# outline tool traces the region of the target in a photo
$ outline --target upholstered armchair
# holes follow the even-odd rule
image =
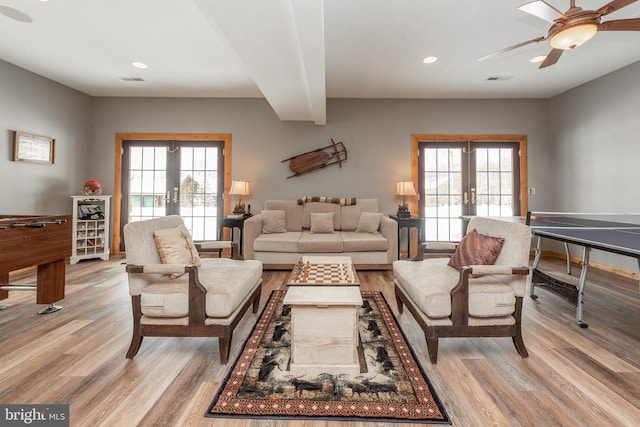
[[[180,216],[172,216],[128,223],[124,228],[124,234],[128,279],[133,311],[133,335],[126,357],[132,359],[137,353],[145,336],[181,337],[218,337],[221,363],[227,364],[234,329],[250,306],[257,312],[260,300],[262,276],[262,262],[253,260],[242,260],[237,253],[237,244],[230,242],[208,242],[195,246]],[[217,250],[231,247],[232,258],[200,258],[200,252]]]
[[[518,352],[522,358],[529,357],[521,333],[521,317],[529,265],[531,235],[528,225],[482,217],[473,217],[467,226],[467,233],[459,244],[439,245],[422,244],[414,260],[400,260],[393,263],[395,292],[399,313],[403,314],[403,306],[407,307],[425,334],[430,359],[433,364],[437,363],[438,341],[439,337],[511,337]],[[425,252],[454,255],[450,257],[424,257]]]

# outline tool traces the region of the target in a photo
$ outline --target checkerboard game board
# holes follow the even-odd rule
[[[348,261],[335,263],[316,263],[311,260],[300,259],[294,267],[287,285],[359,285],[359,281],[355,269],[349,258]]]

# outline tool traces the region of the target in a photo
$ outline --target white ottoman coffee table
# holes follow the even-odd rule
[[[296,283],[289,286],[283,302],[291,306],[291,350],[290,373],[294,375],[326,373],[337,374],[345,373],[356,374],[360,372],[358,353],[359,338],[357,308],[363,304],[355,271],[344,284],[327,284],[301,283],[292,276],[289,283]],[[340,269],[345,270],[345,264],[351,264],[350,258],[346,257],[325,259],[324,257],[304,257],[305,262],[321,265],[325,268],[327,264],[321,261],[342,261]]]

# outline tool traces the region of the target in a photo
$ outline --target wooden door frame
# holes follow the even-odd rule
[[[225,216],[230,213],[230,198],[229,191],[231,184],[232,146],[232,138],[231,134],[205,134],[183,133],[116,133],[115,138],[115,166],[114,187],[113,210],[113,229],[111,249],[111,254],[118,254],[120,246],[121,201],[122,193],[122,169],[123,141],[128,140],[149,140],[192,141],[224,141],[224,146],[223,150],[224,158],[224,191],[223,195],[224,211]]]
[[[439,141],[454,142],[485,142],[489,143],[494,142],[514,142],[519,144],[519,148],[520,160],[519,164],[520,180],[520,212],[524,213],[528,211],[528,169],[527,146],[527,136],[520,134],[411,134],[411,175],[415,188],[418,188],[419,142]],[[419,197],[412,198],[411,207],[411,212],[418,212]]]

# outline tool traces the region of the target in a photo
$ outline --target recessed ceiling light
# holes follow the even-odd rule
[[[543,61],[547,58],[546,57],[545,55],[541,56],[537,56],[531,59],[530,62],[533,63],[538,63]]]
[[[145,63],[137,61],[134,61],[131,63],[134,67],[142,69],[146,69],[147,67],[147,65]]]
[[[430,64],[435,62],[439,59],[435,56],[428,56],[423,59],[423,63],[428,64]]]

